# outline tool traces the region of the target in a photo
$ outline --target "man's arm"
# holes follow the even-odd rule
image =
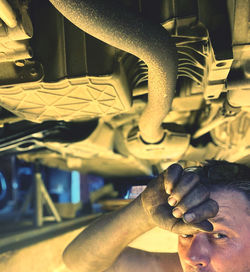
[[[125,207],[111,214],[102,216],[81,233],[66,249],[63,255],[64,262],[72,271],[91,272],[101,272],[109,268],[127,245],[136,238],[147,231],[154,227],[154,226],[144,211],[140,202],[140,198],[138,198]]]

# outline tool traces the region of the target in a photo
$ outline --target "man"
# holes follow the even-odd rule
[[[220,161],[209,161],[203,167],[184,169],[178,164],[173,164],[157,178],[151,181],[144,192],[126,207],[102,217],[92,224],[77,237],[66,249],[63,256],[66,264],[72,271],[92,272],[123,272],[127,271],[160,272],[249,272],[250,268],[250,170],[247,166]],[[178,254],[162,253],[152,253],[126,247],[136,237],[156,226],[179,234],[178,249]]]

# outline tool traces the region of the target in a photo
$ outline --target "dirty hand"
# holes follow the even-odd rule
[[[209,198],[210,194],[208,189],[201,183],[197,174],[183,170],[181,166],[177,164],[173,164],[157,178],[151,181],[145,190],[140,196],[142,205],[145,211],[154,225],[178,234],[193,234],[202,231],[213,231],[213,226],[207,219],[215,216],[218,212],[218,203]]]

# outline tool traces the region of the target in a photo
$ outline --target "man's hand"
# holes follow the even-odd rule
[[[173,164],[157,178],[151,181],[145,190],[140,196],[143,208],[149,216],[149,220],[155,225],[178,234],[193,234],[202,231],[213,231],[213,226],[207,219],[215,216],[218,212],[219,208],[217,202],[209,198],[210,193],[208,189],[201,183],[198,175],[192,172],[185,172],[179,164]]]

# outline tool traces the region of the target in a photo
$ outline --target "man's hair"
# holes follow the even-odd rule
[[[245,165],[240,164],[236,163],[232,163],[225,161],[213,160],[209,160],[200,166],[193,170],[201,177],[201,182],[207,186],[212,191],[217,191],[221,189],[232,190],[238,191],[244,194],[250,203],[250,168]]]
[[[250,203],[250,168],[245,165],[236,163],[232,163],[225,161],[213,160],[209,160],[198,167],[188,167],[187,170],[196,172],[200,178],[202,183],[208,187],[212,191],[218,191],[222,189],[231,190],[237,191],[243,193]]]

